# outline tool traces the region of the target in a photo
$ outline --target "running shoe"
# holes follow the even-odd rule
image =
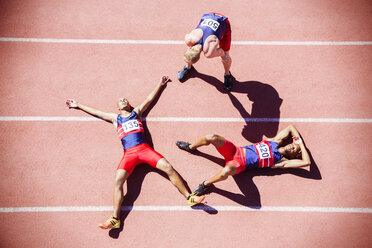
[[[201,196],[193,195],[192,194],[188,196],[187,201],[188,205],[190,206],[194,206],[194,205],[202,203],[205,198],[205,196],[203,195]]]
[[[187,68],[187,66],[184,66],[178,73],[178,80],[182,82],[186,80],[186,77],[190,72],[193,68],[193,67],[192,65],[190,69]]]
[[[208,189],[210,186],[205,185],[203,181],[200,185],[199,183],[199,186],[192,191],[192,195],[201,196],[201,195],[205,195],[205,193]]]
[[[117,220],[112,217],[114,216],[112,216],[104,223],[99,224],[99,227],[103,229],[115,229],[120,228],[120,220]]]
[[[193,153],[197,150],[193,150],[189,148],[191,147],[189,147],[191,144],[187,142],[181,141],[177,141],[176,144],[179,148],[188,152]]]
[[[232,89],[232,85],[235,80],[236,79],[232,76],[231,71],[229,75],[224,75],[224,89],[228,91],[230,91]]]

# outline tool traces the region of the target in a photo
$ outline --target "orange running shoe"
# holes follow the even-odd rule
[[[205,198],[205,195],[198,196],[193,194],[192,194],[187,198],[187,202],[189,206],[193,206],[195,205],[203,202]]]
[[[112,217],[114,216],[112,216],[104,223],[99,224],[99,227],[103,229],[113,229],[120,228],[120,220],[117,220]]]

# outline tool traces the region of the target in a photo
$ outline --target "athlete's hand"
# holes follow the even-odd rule
[[[292,138],[294,143],[297,144],[301,144],[302,143],[302,139],[299,137],[293,136]]]
[[[68,99],[66,102],[67,107],[72,108],[77,108],[78,107],[77,102],[73,99]]]
[[[165,85],[167,83],[171,81],[169,77],[168,76],[164,76],[162,77],[160,83],[161,81],[161,85]]]

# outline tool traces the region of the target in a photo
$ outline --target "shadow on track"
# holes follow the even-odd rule
[[[271,85],[256,81],[246,81],[242,82],[236,81],[233,85],[231,92],[227,92],[223,87],[223,82],[212,76],[200,73],[194,68],[188,78],[199,78],[216,88],[220,92],[228,95],[233,105],[239,112],[241,117],[245,119],[246,123],[241,132],[244,138],[252,143],[260,142],[265,137],[274,137],[278,131],[280,116],[280,107],[283,101],[279,96],[278,92]],[[291,174],[309,179],[317,180],[321,180],[321,174],[309,150],[308,150],[311,161],[311,164],[308,170],[303,168],[293,169],[259,169],[246,171],[237,175],[233,176],[241,192],[236,194],[219,188],[212,185],[209,191],[222,195],[241,205],[257,209],[261,208],[261,200],[259,191],[253,181],[253,177],[258,176],[275,176],[283,174]],[[248,99],[253,103],[251,113],[249,113],[240,101],[231,93],[236,93],[247,94]],[[226,165],[224,159],[220,158],[198,151],[194,155],[200,156],[210,160],[222,166]]]
[[[190,76],[191,77],[199,78],[216,88],[220,92],[228,95],[233,105],[240,113],[241,117],[245,119],[246,123],[241,132],[242,136],[249,141],[255,143],[261,141],[263,136],[272,137],[276,135],[278,131],[280,113],[280,109],[283,99],[280,98],[278,93],[271,85],[256,81],[246,81],[242,82],[236,81],[233,85],[232,92],[227,92],[223,87],[223,83],[216,78],[215,77],[200,73],[194,70]],[[246,94],[248,99],[253,103],[251,113],[249,113],[243,105],[232,93],[237,93]],[[260,121],[256,119],[260,117]],[[262,119],[266,119],[266,121],[262,121]]]

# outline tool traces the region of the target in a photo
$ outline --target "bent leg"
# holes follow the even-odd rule
[[[209,186],[214,183],[225,180],[230,176],[235,175],[237,171],[237,168],[233,163],[229,163],[231,164],[228,164],[220,171],[213,177],[208,180],[204,181],[204,185],[207,186]]]
[[[124,197],[123,190],[123,186],[125,182],[129,176],[129,174],[126,170],[120,169],[118,169],[116,173],[115,184],[113,196],[113,206],[114,208],[113,217],[118,218],[116,219],[120,218],[121,207]]]
[[[215,134],[209,134],[205,136],[204,136],[198,140],[198,141],[193,144],[189,145],[190,149],[194,150],[202,146],[206,146],[210,144],[214,145],[217,149],[221,147],[225,144],[225,138],[219,135]]]
[[[156,167],[157,168],[167,174],[171,182],[186,199],[187,199],[189,195],[189,191],[188,190],[184,184],[183,181],[178,173],[172,166],[164,157],[157,162]]]

